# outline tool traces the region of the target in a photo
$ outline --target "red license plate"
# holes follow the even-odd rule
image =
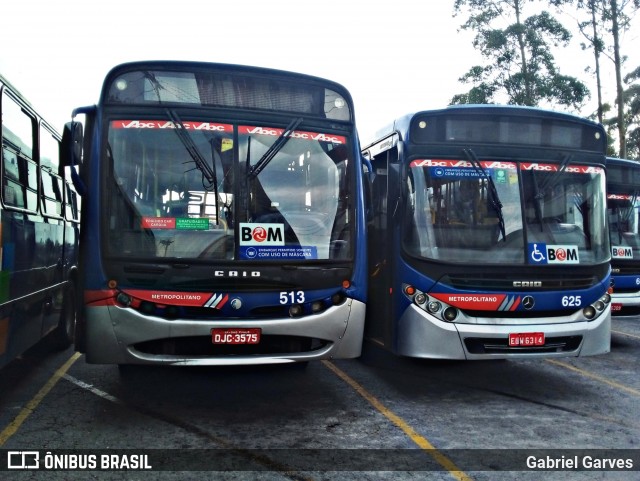
[[[529,333],[509,333],[509,347],[518,347],[539,346],[543,346],[545,343],[545,336],[543,332],[533,332]]]
[[[213,344],[257,344],[260,342],[261,332],[261,328],[215,328],[211,330]]]
[[[621,303],[612,303],[611,306],[612,306],[611,308],[612,312],[617,312],[622,310],[623,306]]]

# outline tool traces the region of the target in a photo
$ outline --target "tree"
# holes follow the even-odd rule
[[[625,120],[624,103],[624,89],[622,81],[622,71],[623,59],[620,53],[620,33],[629,27],[630,18],[624,11],[632,8],[637,10],[640,6],[640,0],[610,0],[607,7],[607,1],[604,2],[605,8],[605,19],[610,20],[611,32],[613,39],[613,45],[614,63],[616,79],[616,99],[619,143],[620,147],[619,157],[627,158],[627,141],[626,136],[627,128],[627,124]]]
[[[622,69],[625,59],[621,54],[620,34],[630,27],[631,16],[627,12],[640,8],[640,0],[549,0],[552,5],[559,6],[567,4],[576,5],[579,11],[586,11],[589,17],[589,21],[579,21],[578,26],[581,32],[594,52],[596,78],[598,93],[598,120],[609,127],[615,127],[619,144],[619,157],[627,157],[627,113],[625,113],[625,103],[630,96],[624,90]],[[599,58],[603,54],[613,62],[616,80],[615,89],[615,116],[611,118],[603,118],[606,107],[602,100],[601,91],[601,79]],[[604,33],[610,34],[610,42],[604,42]]]
[[[578,27],[580,32],[589,44],[581,44],[583,49],[592,48],[594,57],[594,72],[596,79],[597,105],[597,118],[600,123],[604,122],[604,111],[609,108],[603,104],[602,91],[602,81],[601,74],[600,59],[605,47],[601,34],[599,26],[599,21],[603,16],[601,6],[604,0],[577,0],[578,8],[588,11],[588,20],[578,22]],[[558,5],[567,3],[567,0],[555,0],[551,0],[553,4]],[[571,4],[575,0],[568,0]]]
[[[623,93],[623,101],[626,107],[624,118],[626,129],[626,150],[625,157],[640,159],[640,83],[636,83],[630,85]],[[624,81],[628,84],[635,81],[640,81],[640,66],[624,77]]]
[[[574,77],[561,75],[556,66],[550,47],[566,46],[571,38],[571,33],[546,11],[523,19],[523,7],[534,0],[454,0],[454,16],[463,12],[468,13],[468,18],[460,28],[477,32],[473,44],[487,60],[487,65],[473,67],[459,80],[473,86],[468,92],[456,95],[452,98],[451,103],[492,103],[498,94],[505,94],[509,104],[536,106],[543,102],[568,106],[579,109],[589,94],[586,85]],[[514,18],[515,23],[508,23]]]

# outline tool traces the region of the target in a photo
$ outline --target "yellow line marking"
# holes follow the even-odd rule
[[[425,438],[419,434],[400,417],[390,410],[358,383],[330,361],[322,361],[323,364],[351,387],[383,415],[406,434],[414,443],[424,450],[440,465],[459,481],[472,481],[472,479],[458,468],[450,459],[441,453]]]
[[[610,332],[617,334],[622,335],[633,338],[638,339],[640,339],[640,336],[624,332],[615,330],[613,330]]]
[[[15,418],[0,434],[0,446],[4,445],[9,438],[14,435],[30,414],[32,414],[43,399],[55,385],[64,375],[71,366],[82,354],[76,351],[52,376],[40,390],[26,405]]]
[[[606,378],[589,372],[578,368],[566,363],[551,359],[547,359],[547,362],[570,370],[580,374],[584,376],[595,380],[603,383],[620,390],[625,391],[636,396],[640,396],[640,391],[636,389],[630,387],[610,380]]]

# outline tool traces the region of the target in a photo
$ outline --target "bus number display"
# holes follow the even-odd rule
[[[288,292],[280,292],[279,297],[280,304],[291,304],[298,303],[300,304],[305,302],[305,295],[304,291],[292,291]]]
[[[577,295],[578,296],[570,295],[568,296],[563,296],[562,299],[562,306],[565,307],[579,307],[582,305],[582,301],[581,296]]]

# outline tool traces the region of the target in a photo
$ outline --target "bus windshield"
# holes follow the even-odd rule
[[[473,264],[552,264],[556,262],[583,264],[594,264],[605,262],[608,256],[603,212],[604,172],[603,168],[569,164],[562,170],[557,164],[495,161],[482,161],[477,164],[464,160],[438,160],[418,159],[410,162],[410,170],[406,183],[408,201],[405,216],[404,248],[411,255],[435,260]],[[492,194],[491,181],[496,188]]]
[[[626,192],[621,192],[620,188],[616,189],[608,186],[607,203],[613,258],[621,259],[628,259],[635,258],[640,256],[640,225],[638,215],[640,207],[640,192],[632,186],[627,186]],[[618,191],[616,194],[612,190]]]
[[[287,129],[280,126],[237,125],[213,120],[179,119],[169,111],[167,119],[116,119],[110,121],[106,154],[112,170],[107,178],[106,192],[109,199],[108,224],[105,246],[108,256],[151,260],[164,259],[275,261],[298,261],[347,259],[352,257],[350,210],[347,138],[341,135]],[[275,142],[283,138],[287,141],[272,149]]]

